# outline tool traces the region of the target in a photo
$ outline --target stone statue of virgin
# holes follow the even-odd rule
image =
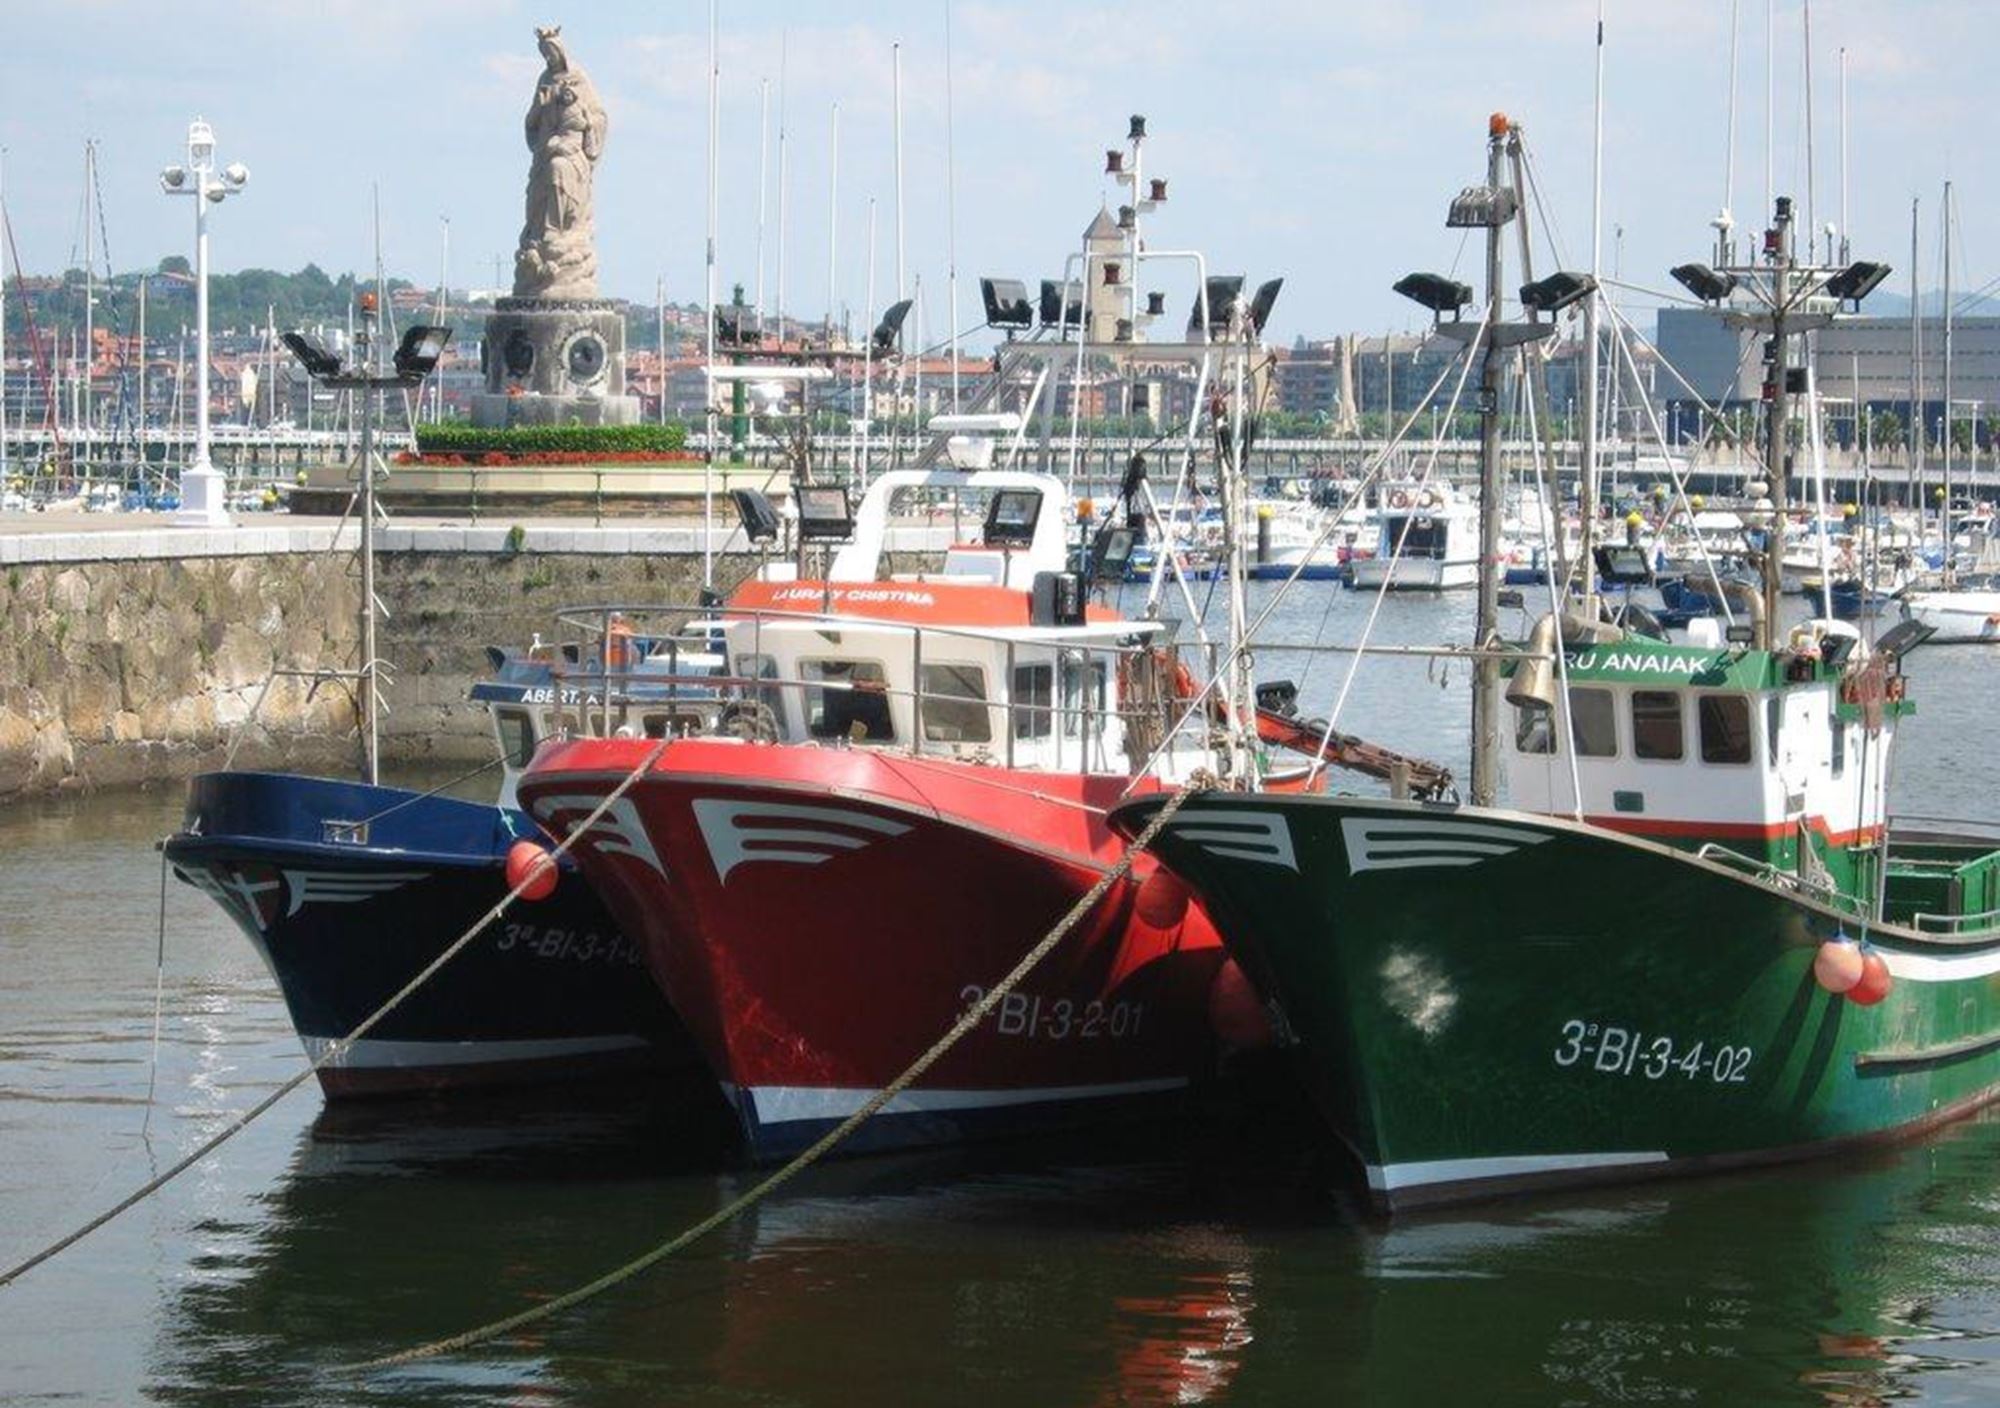
[[[560,26],[536,28],[538,47],[546,63],[525,120],[525,135],[532,157],[526,195],[526,217],[516,257],[514,297],[548,299],[594,299],[597,295],[593,224],[593,170],[602,153],[608,130],[607,116],[588,75],[571,61],[560,37]]]

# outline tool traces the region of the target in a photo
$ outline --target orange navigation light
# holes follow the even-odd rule
[[[1510,120],[1505,112],[1495,111],[1489,116],[1489,137],[1496,137],[1503,136],[1510,130],[1512,125]]]

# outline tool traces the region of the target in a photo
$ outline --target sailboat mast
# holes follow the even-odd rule
[[[1924,454],[1921,407],[1921,362],[1922,342],[1919,285],[1920,222],[1920,197],[1913,197],[1911,217],[1910,312],[1910,380],[1906,435],[1909,458],[1909,503],[1919,513],[1918,526],[1921,537],[1923,507],[1921,498]]]
[[[1475,640],[1482,653],[1476,661],[1472,705],[1472,770],[1469,801],[1475,806],[1493,806],[1498,794],[1498,747],[1499,661],[1492,652],[1498,641],[1498,602],[1502,484],[1500,395],[1504,353],[1497,335],[1502,315],[1502,224],[1495,218],[1487,224],[1486,272],[1488,301],[1481,380],[1480,539]],[[1487,188],[1497,194],[1502,184],[1504,154],[1511,123],[1498,112],[1489,121]]]
[[[84,235],[84,338],[78,400],[78,467],[87,470],[91,413],[91,387],[94,358],[94,268],[93,194],[95,183],[94,160],[94,143],[87,139],[85,146]]]
[[[1942,446],[1944,499],[1941,520],[1944,581],[1949,588],[1953,578],[1952,492],[1953,488],[1953,320],[1951,270],[1952,244],[1952,182],[1944,182],[1941,218],[1943,228],[1942,289],[1943,342],[1942,351]]]

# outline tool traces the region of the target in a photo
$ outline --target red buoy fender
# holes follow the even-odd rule
[[[521,899],[540,902],[554,892],[558,879],[558,867],[550,851],[532,840],[522,839],[514,842],[506,853],[505,876],[509,890],[519,890]]]
[[[1154,929],[1170,929],[1180,924],[1185,917],[1192,895],[1191,889],[1179,877],[1163,867],[1154,869],[1140,884],[1134,900],[1134,910],[1139,918]]]
[[[1868,949],[1864,954],[1862,976],[1845,994],[1847,1000],[1863,1006],[1872,1006],[1883,1000],[1893,987],[1893,978],[1880,954]]]
[[[1265,1049],[1274,1044],[1275,1037],[1267,1010],[1241,968],[1233,958],[1228,958],[1220,966],[1210,984],[1208,1010],[1210,1025],[1216,1036],[1227,1045],[1242,1050]]]

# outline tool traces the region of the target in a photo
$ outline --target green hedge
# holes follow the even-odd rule
[[[677,452],[684,449],[688,430],[681,423],[615,426],[552,425],[548,426],[482,427],[448,423],[416,427],[417,450],[424,455],[462,455],[553,452],[594,453]]]

